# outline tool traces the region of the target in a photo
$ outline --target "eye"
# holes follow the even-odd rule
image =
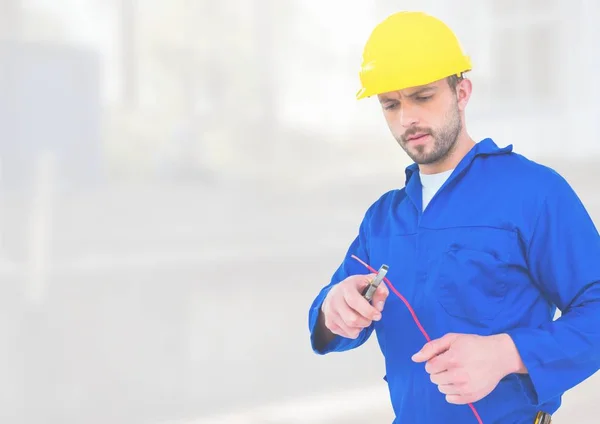
[[[416,100],[420,102],[424,102],[427,101],[433,97],[434,96],[430,95],[428,96],[420,96],[416,97]]]
[[[400,103],[394,102],[392,103],[387,103],[384,105],[384,109],[387,110],[391,110],[395,109],[398,105]]]

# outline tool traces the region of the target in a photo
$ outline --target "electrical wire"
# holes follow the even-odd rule
[[[384,281],[392,292],[403,302],[408,309],[415,323],[425,338],[428,343],[432,340],[425,330],[419,320],[414,310],[410,304],[406,299],[392,284],[387,277],[384,277]],[[355,255],[350,256],[355,259],[363,265],[370,271],[376,274],[378,270],[376,270]],[[484,424],[478,412],[473,404],[469,403],[468,405],[472,411],[476,418],[479,424]]]

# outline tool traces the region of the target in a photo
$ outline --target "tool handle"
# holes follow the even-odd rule
[[[371,302],[373,296],[379,285],[384,278],[389,268],[387,264],[383,264],[380,268],[377,275],[375,277],[369,284],[362,292],[362,296],[369,302]]]
[[[371,302],[373,296],[377,288],[377,287],[372,284],[370,284],[362,290],[362,295],[367,301]]]

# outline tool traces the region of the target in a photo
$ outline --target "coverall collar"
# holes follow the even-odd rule
[[[475,144],[471,150],[464,156],[446,182],[440,189],[441,190],[451,181],[464,171],[472,162],[476,157],[481,156],[499,155],[504,154],[511,153],[513,149],[512,145],[501,148],[490,138],[486,138]],[[406,179],[405,183],[407,195],[412,200],[416,207],[420,210],[422,205],[422,189],[419,174],[418,164],[414,163],[405,168]]]

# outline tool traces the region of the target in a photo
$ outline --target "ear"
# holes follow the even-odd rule
[[[470,80],[464,77],[456,86],[456,92],[459,110],[464,111],[465,110],[470,98],[472,90],[472,84]]]

